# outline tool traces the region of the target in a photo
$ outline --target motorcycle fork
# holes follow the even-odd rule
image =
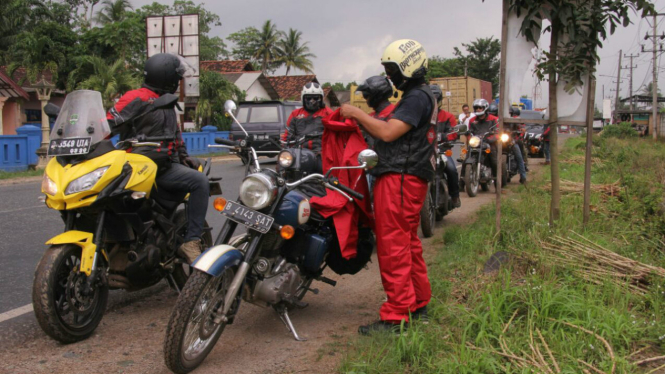
[[[93,239],[93,241],[96,247],[94,256],[92,262],[91,271],[90,275],[86,278],[86,286],[83,291],[84,294],[86,294],[92,290],[92,286],[97,278],[98,272],[98,266],[99,254],[102,250],[102,238],[104,225],[105,221],[106,211],[103,209],[99,216],[97,221],[97,225]],[[75,216],[75,213],[70,215]],[[68,218],[69,221],[69,215]]]

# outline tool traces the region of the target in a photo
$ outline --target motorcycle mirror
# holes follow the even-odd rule
[[[47,103],[44,109],[45,114],[50,118],[55,118],[59,115],[60,111],[61,108],[57,105],[51,103]]]
[[[361,165],[365,165],[366,169],[371,169],[375,167],[377,165],[378,161],[378,156],[376,152],[370,149],[366,149],[362,151],[361,151],[358,156],[358,163]]]
[[[232,100],[227,100],[224,105],[224,108],[225,112],[235,114],[237,108],[236,103]]]
[[[179,97],[173,94],[165,94],[161,96],[154,100],[153,105],[156,108],[162,109],[163,108],[170,108],[174,106],[177,102]]]
[[[459,133],[463,133],[468,131],[468,125],[464,124],[461,124],[456,127],[456,132]]]

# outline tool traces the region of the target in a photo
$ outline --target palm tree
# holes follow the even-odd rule
[[[119,59],[109,65],[104,59],[96,56],[85,56],[81,59],[87,67],[91,67],[91,75],[77,85],[77,89],[88,89],[101,92],[105,109],[110,109],[114,104],[114,100],[120,95],[125,92],[136,88],[140,85],[140,81],[134,73],[127,69],[123,59]]]
[[[57,82],[58,67],[63,65],[66,60],[65,54],[58,48],[50,37],[41,33],[22,32],[16,39],[16,43],[10,51],[12,62],[8,67],[8,74],[11,76],[18,68],[22,67],[26,69],[26,77],[31,84],[38,81],[43,71],[48,69],[52,74],[52,83]],[[19,85],[25,82],[20,80]]]
[[[310,58],[315,58],[316,56],[310,52],[306,42],[302,44],[300,42],[302,32],[293,29],[289,29],[289,32],[283,39],[279,40],[277,49],[278,61],[286,65],[286,74],[287,76],[291,68],[297,69],[305,72],[312,73],[313,64]]]
[[[277,30],[276,25],[271,20],[267,20],[260,31],[257,48],[254,55],[254,58],[261,62],[261,69],[263,73],[267,73],[270,70],[276,69],[279,65],[277,59],[278,59],[277,50],[278,43],[283,34],[282,31]]]
[[[124,20],[128,11],[133,10],[133,6],[131,4],[129,0],[104,0],[102,3],[102,9],[98,11],[94,20],[98,23],[103,25],[118,22]]]

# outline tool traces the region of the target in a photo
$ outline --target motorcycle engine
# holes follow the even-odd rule
[[[267,274],[263,280],[259,280],[255,285],[252,292],[244,294],[246,301],[259,305],[266,303],[270,305],[276,304],[282,301],[290,302],[295,299],[295,295],[303,280],[297,266],[282,260],[275,265],[272,271]]]

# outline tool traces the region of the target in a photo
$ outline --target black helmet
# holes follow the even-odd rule
[[[510,116],[519,117],[521,113],[521,112],[519,108],[520,107],[516,107],[512,106],[511,107],[509,111]]]
[[[443,93],[439,85],[433,84],[432,84],[429,86],[433,94],[437,101],[437,103],[441,103],[443,98]]]
[[[356,92],[361,92],[363,96],[368,102],[369,106],[375,109],[383,102],[389,99],[393,94],[393,88],[387,77],[383,76],[372,76],[363,82],[357,87]]]
[[[494,116],[498,116],[498,112],[499,110],[497,105],[493,103],[491,104],[490,104],[487,110],[488,113],[494,115]]]
[[[184,76],[186,68],[181,62],[180,58],[173,54],[167,54],[162,53],[151,56],[146,62],[144,69],[144,82],[147,87],[159,94],[168,93],[173,93],[177,90],[180,81]]]

